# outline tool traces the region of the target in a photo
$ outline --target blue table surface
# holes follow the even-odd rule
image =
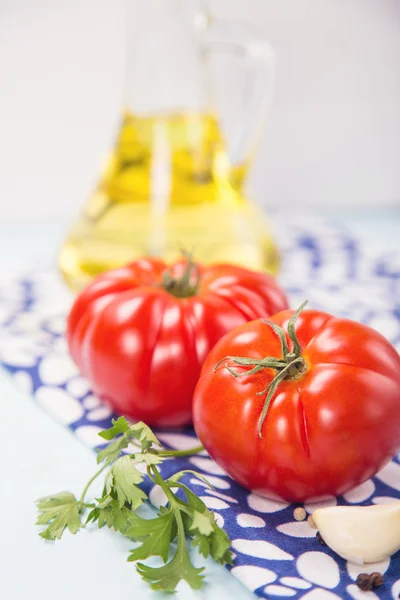
[[[2,425],[0,439],[2,459],[0,561],[0,579],[3,599],[12,600],[54,600],[88,599],[107,600],[113,595],[150,600],[171,597],[161,593],[152,592],[136,573],[134,567],[125,561],[130,545],[129,541],[108,531],[81,532],[76,536],[66,535],[62,542],[53,544],[40,539],[33,524],[36,517],[35,498],[64,489],[79,492],[95,467],[94,454],[82,445],[68,430],[55,423],[33,403],[31,398],[16,389],[6,374],[0,371],[0,421]],[[38,265],[48,266],[62,239],[65,226],[54,224],[33,225],[21,223],[16,226],[0,225],[0,281]],[[338,212],[332,210],[327,216],[347,226],[354,236],[364,242],[370,243],[383,251],[400,251],[400,211]],[[182,583],[176,597],[182,599],[222,600],[232,597],[238,600],[255,598],[222,567],[211,561],[196,558],[197,564],[205,564],[207,571],[207,583],[202,591],[195,592]]]

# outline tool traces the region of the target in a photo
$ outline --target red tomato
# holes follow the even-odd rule
[[[245,487],[270,498],[292,501],[317,500],[341,494],[371,477],[389,461],[400,445],[400,357],[391,344],[381,335],[365,325],[314,310],[300,312],[295,329],[300,346],[302,359],[294,360],[294,353],[286,361],[293,361],[271,398],[264,421],[261,417],[267,394],[266,389],[278,372],[282,372],[285,362],[275,369],[265,367],[247,375],[248,371],[258,365],[256,360],[247,365],[231,357],[249,357],[253,360],[276,356],[282,362],[282,349],[278,334],[262,319],[241,326],[230,332],[218,342],[206,360],[194,394],[193,413],[194,426],[201,441],[211,456],[232,478]],[[293,311],[284,311],[269,320],[285,329],[289,350],[293,350],[293,344],[287,335],[288,324]],[[219,361],[223,361],[214,372],[213,368]]]
[[[268,316],[288,306],[286,297],[273,278],[265,274],[230,265],[199,267],[188,261],[181,261],[168,268],[160,259],[140,259],[128,266],[104,273],[79,294],[69,314],[67,331],[70,353],[83,375],[89,379],[95,392],[117,412],[133,419],[141,419],[152,425],[173,426],[189,424],[191,420],[193,391],[206,355],[218,340],[231,328],[260,316]]]

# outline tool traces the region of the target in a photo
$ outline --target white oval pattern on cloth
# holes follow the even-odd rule
[[[78,376],[70,380],[67,385],[67,391],[72,395],[77,398],[81,398],[87,394],[91,390],[90,385],[88,381],[82,377]]]
[[[321,588],[317,588],[312,590],[301,597],[302,600],[342,600],[341,597],[330,591]]]
[[[369,573],[376,572],[383,574],[386,572],[390,564],[390,559],[385,559],[385,560],[374,563],[365,564],[361,565],[357,565],[353,563],[347,562],[347,570],[350,577],[354,580],[356,580],[359,574],[367,572]]]
[[[54,340],[53,347],[54,351],[60,353],[68,354],[68,345],[66,339],[63,337],[59,337]]]
[[[266,568],[250,565],[235,566],[231,569],[231,573],[249,589],[253,592],[260,587],[273,582],[277,579],[276,573]]]
[[[392,596],[394,600],[397,600],[400,596],[400,579],[398,579],[392,586]]]
[[[152,504],[156,507],[158,508],[161,506],[166,506],[168,502],[168,500],[164,492],[160,486],[156,485],[152,489],[149,494],[149,499]]]
[[[261,528],[266,525],[265,521],[260,517],[252,514],[240,513],[236,518],[237,523],[242,527],[246,528],[250,527],[257,528]]]
[[[0,360],[6,363],[11,364],[18,367],[31,367],[35,365],[37,361],[37,353],[33,350],[21,347],[4,347],[0,349]]]
[[[189,459],[191,463],[197,467],[197,468],[215,475],[221,475],[226,476],[226,474],[214,461],[209,458],[198,457],[194,457]]]
[[[41,321],[35,313],[25,312],[20,314],[13,320],[13,324],[18,330],[22,330],[27,331],[34,334],[41,333]]]
[[[381,470],[376,476],[382,482],[400,492],[400,465],[392,461]]]
[[[392,339],[398,337],[400,334],[400,321],[392,316],[388,315],[382,316],[377,316],[373,318],[369,321],[369,326],[378,331],[387,338]]]
[[[340,580],[340,574],[338,566],[332,557],[322,552],[310,551],[303,554],[297,559],[296,566],[299,573],[304,579],[323,587],[332,589],[336,587]]]
[[[312,586],[309,582],[302,579],[296,577],[292,577],[288,576],[289,577],[282,577],[280,580],[281,583],[287,586],[292,587],[299,589],[308,589]]]
[[[274,595],[277,596],[283,596],[287,597],[295,595],[297,593],[296,590],[289,588],[285,586],[277,585],[267,585],[264,591],[268,594]]]
[[[306,521],[299,522],[295,521],[293,522],[289,522],[278,526],[277,530],[287,535],[299,538],[311,538],[316,536],[316,530],[311,528]]]
[[[69,379],[77,374],[77,367],[68,356],[53,354],[55,355],[49,354],[42,359],[39,366],[39,375],[44,385],[58,385],[66,383]]]
[[[283,510],[289,506],[289,503],[274,501],[263,497],[253,493],[250,493],[247,498],[247,502],[252,509],[262,513],[274,513]]]
[[[398,500],[398,498],[386,496],[377,496],[371,499],[374,504],[386,504],[391,503]]]
[[[367,481],[354,488],[348,492],[343,496],[347,502],[355,504],[360,503],[368,499],[373,494],[375,490],[375,486],[372,480],[367,480]]]
[[[14,317],[14,311],[12,308],[8,309],[4,306],[0,306],[0,324],[2,325],[6,323],[13,315]]]
[[[49,330],[55,334],[62,334],[65,332],[66,328],[66,320],[64,316],[56,316],[46,321],[46,325]]]
[[[232,547],[236,550],[246,555],[250,556],[272,560],[292,560],[293,556],[279,548],[279,547],[269,542],[261,540],[236,539],[232,541]]]
[[[378,600],[379,596],[375,593],[372,591],[363,591],[355,584],[351,584],[346,587],[346,590],[349,594],[355,600]]]
[[[94,409],[88,412],[86,416],[89,421],[98,421],[103,420],[111,416],[113,414],[112,413],[111,409],[106,406],[101,406],[99,407]]]
[[[215,487],[221,489],[230,489],[231,485],[230,484],[227,480],[207,474],[206,479]],[[203,481],[199,479],[193,477],[190,481],[190,483],[204,487],[208,488],[209,486]]]
[[[92,394],[89,394],[83,401],[84,408],[88,410],[97,408],[101,406],[101,402],[98,397]]]
[[[175,449],[182,450],[187,450],[195,447],[200,444],[198,438],[191,436],[182,434],[174,433],[159,433],[158,437],[160,441],[165,443],[169,446]]]
[[[77,437],[87,445],[95,448],[103,444],[104,444],[104,440],[97,435],[102,431],[102,428],[92,425],[85,425],[77,428],[76,433]]]
[[[62,389],[57,387],[43,386],[37,389],[35,396],[39,404],[53,415],[56,420],[66,425],[72,424],[80,419],[84,414],[83,406],[74,398]]]
[[[225,521],[223,517],[223,516],[218,513],[214,512],[215,520],[219,527],[223,528]]]
[[[212,509],[220,510],[227,509],[229,508],[229,504],[218,498],[209,496],[200,496],[200,498],[209,509],[214,510]]]
[[[213,488],[207,488],[208,493],[224,500],[231,503],[236,504],[238,503],[238,500],[235,498],[222,493],[212,489]],[[209,477],[205,478],[208,479],[208,478]]]

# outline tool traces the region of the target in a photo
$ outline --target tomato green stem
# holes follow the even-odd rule
[[[297,358],[301,355],[301,349],[296,333],[295,328],[296,322],[300,314],[305,307],[308,303],[307,299],[305,302],[303,302],[293,315],[290,320],[287,327],[288,334],[293,343],[293,352]]]
[[[257,392],[257,395],[263,395],[268,392],[268,393],[263,406],[262,412],[259,419],[257,430],[259,437],[263,439],[262,431],[262,427],[264,423],[268,410],[270,404],[273,396],[278,387],[282,380],[287,379],[291,369],[298,364],[302,370],[305,366],[304,358],[298,357],[290,363],[281,371],[277,374],[267,387],[266,389],[260,392]],[[300,373],[300,370],[296,368],[297,372]],[[291,376],[289,377],[292,379],[295,377]]]
[[[266,324],[273,329],[279,338],[281,346],[281,358],[273,357],[255,358],[235,356],[226,356],[217,363],[214,368],[214,372],[224,363],[228,360],[239,366],[251,366],[252,368],[246,371],[239,372],[235,372],[230,365],[224,364],[225,367],[234,378],[255,374],[266,368],[275,370],[276,374],[267,387],[263,391],[257,392],[257,396],[267,394],[259,420],[257,430],[259,437],[262,438],[262,428],[272,399],[280,383],[284,380],[292,380],[301,379],[307,370],[307,366],[305,361],[301,354],[301,347],[296,332],[296,322],[301,312],[309,301],[304,301],[292,316],[287,326],[287,333],[293,345],[293,350],[289,351],[286,334],[283,328],[267,320],[263,319]]]
[[[164,273],[161,285],[168,292],[178,298],[187,298],[196,295],[198,291],[200,280],[200,271],[198,266],[192,259],[192,254],[186,251],[182,251],[183,256],[187,259],[187,262],[185,268],[181,277],[172,277],[170,270],[168,268]]]

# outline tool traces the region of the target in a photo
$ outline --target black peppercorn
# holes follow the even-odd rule
[[[360,590],[365,591],[370,591],[372,588],[372,582],[369,574],[365,573],[360,573],[362,574],[359,574],[356,581],[356,585],[358,586]]]
[[[384,583],[384,579],[382,574],[378,572],[373,572],[370,577],[371,577],[373,587],[376,588],[380,586]]]
[[[374,572],[370,574],[364,573],[359,574],[356,581],[356,585],[363,591],[369,591],[380,586],[384,583],[384,579],[382,573]]]

